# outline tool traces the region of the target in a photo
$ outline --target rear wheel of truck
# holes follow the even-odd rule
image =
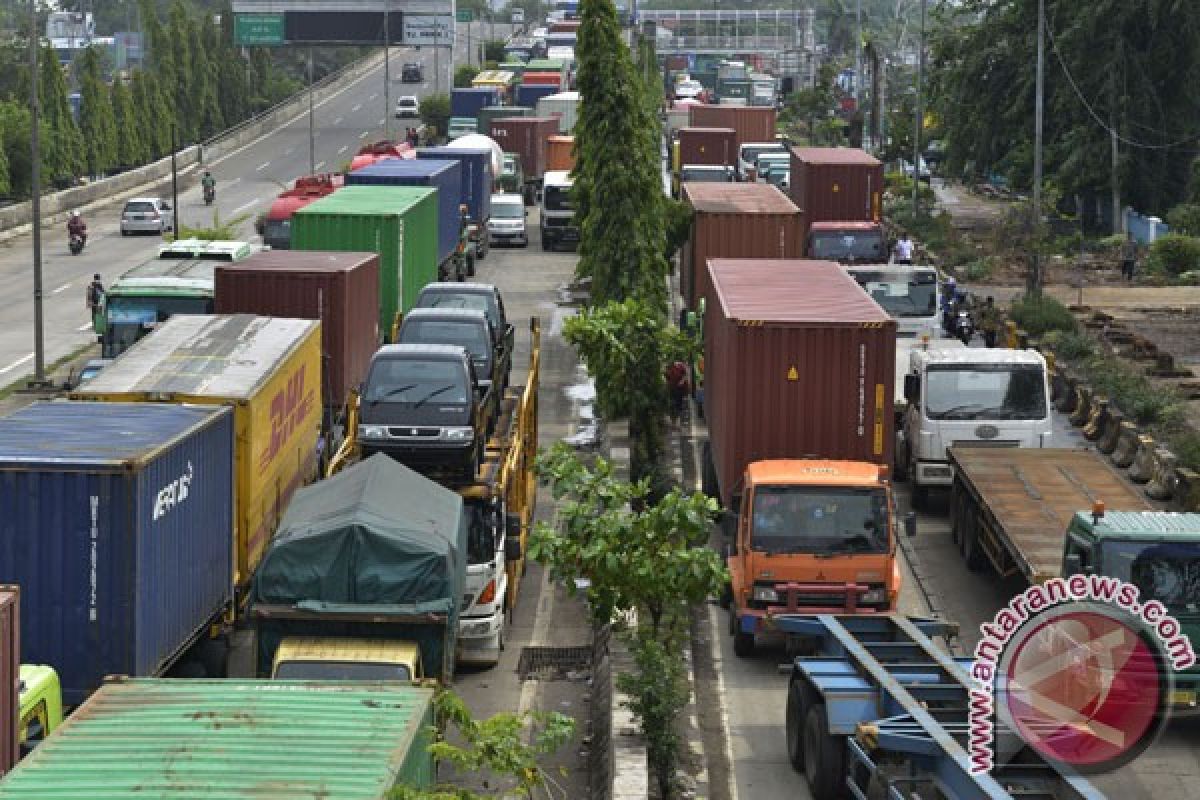
[[[825,703],[818,701],[808,706],[804,720],[803,743],[805,775],[814,800],[842,800],[846,797],[845,770],[846,748],[845,736],[830,735]]]
[[[806,689],[803,684],[794,680],[789,686],[786,710],[786,720],[785,725],[787,754],[792,767],[797,773],[803,773],[805,769],[803,728],[807,712]]]
[[[755,647],[754,633],[745,633],[740,630],[739,623],[739,617],[736,608],[730,608],[730,631],[733,637],[733,647],[735,655],[741,658],[746,658],[753,655]]]

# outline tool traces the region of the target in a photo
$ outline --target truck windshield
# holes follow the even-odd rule
[[[1152,599],[1157,600],[1172,609],[1200,612],[1200,542],[1146,542],[1105,540],[1101,545],[1101,572],[1134,585],[1140,590],[1142,604]]]
[[[106,312],[110,324],[134,323],[155,323],[164,321],[174,314],[191,314],[204,315],[213,313],[214,307],[212,298],[202,297],[175,297],[123,296],[110,294],[106,300]]]
[[[405,664],[358,662],[314,661],[286,661],[278,664],[273,678],[280,680],[391,681],[402,681],[407,682],[413,680],[410,668]]]
[[[573,210],[570,198],[570,187],[560,186],[547,186],[544,190],[544,201],[545,209],[549,211],[569,211]]]
[[[733,177],[727,170],[721,169],[691,169],[684,167],[681,171],[681,182],[733,182]]]
[[[813,232],[810,237],[810,258],[846,262],[881,262],[886,260],[886,251],[881,231],[823,231]]]
[[[794,486],[761,486],[754,491],[751,549],[772,554],[884,553],[888,551],[887,500],[884,491],[865,489]]]
[[[264,225],[264,243],[273,248],[278,249],[286,249],[290,243],[290,220],[286,219],[279,219],[275,220],[267,219]]]
[[[506,219],[522,219],[525,215],[524,206],[514,203],[494,203],[492,204],[491,215],[493,218]]]
[[[410,359],[385,358],[376,361],[368,377],[365,400],[369,405],[382,402],[397,403],[421,403],[432,400],[442,403],[467,404],[470,392],[466,375],[457,363],[449,361],[421,361]]]
[[[493,529],[489,522],[490,515],[487,510],[475,503],[469,503],[467,507],[469,516],[468,523],[468,564],[476,565],[490,562],[496,558],[496,545],[493,533]]]
[[[938,286],[936,273],[931,270],[915,271],[908,275],[902,273],[853,269],[852,275],[868,294],[892,317],[932,317],[937,315],[937,293]]]
[[[1043,420],[1047,414],[1043,369],[1037,365],[1001,364],[951,364],[930,366],[927,373],[924,409],[928,419],[953,420],[996,419],[1003,420]]]

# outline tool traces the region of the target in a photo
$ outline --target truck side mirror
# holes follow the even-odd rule
[[[920,386],[919,375],[915,374],[909,374],[904,376],[904,394],[905,400],[911,403],[915,403],[919,400]]]
[[[511,513],[505,515],[505,531],[507,536],[511,538],[517,538],[519,539],[522,527],[522,521],[520,515]]]
[[[917,533],[917,517],[915,512],[909,512],[905,515],[904,522],[905,535],[909,538],[915,537]]]
[[[1083,573],[1082,559],[1080,553],[1070,553],[1064,556],[1064,575],[1069,576]]]

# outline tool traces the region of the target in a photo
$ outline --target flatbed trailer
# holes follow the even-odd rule
[[[985,774],[973,774],[968,746],[970,694],[977,686],[969,674],[971,659],[952,657],[939,648],[932,637],[953,635],[955,626],[932,619],[913,619],[900,615],[784,615],[771,616],[770,623],[782,632],[811,639],[819,656],[798,657],[790,667],[786,726],[788,758],[795,769],[806,774],[814,800],[876,797],[874,787],[882,787],[887,800],[1100,800],[1105,796],[1082,777],[1064,774],[1027,746]],[[998,725],[997,736],[1007,736],[1007,731]]]
[[[970,569],[979,570],[990,563],[1002,578],[1021,573],[1032,585],[1060,575],[1066,533],[1074,513],[1091,509],[1101,501],[1109,509],[1127,511],[1152,511],[1154,507],[1119,474],[1102,455],[1088,449],[1049,449],[954,447],[949,449],[949,461],[954,471],[950,508],[952,536]]]

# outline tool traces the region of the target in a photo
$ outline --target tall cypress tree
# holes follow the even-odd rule
[[[94,47],[87,47],[79,61],[79,73],[81,98],[80,115],[80,127],[83,138],[88,173],[97,176],[107,173],[117,164],[117,131],[111,95],[102,75],[98,55]]]
[[[70,108],[64,74],[54,50],[48,46],[42,52],[39,81],[40,101],[45,134],[42,138],[44,145],[41,158],[43,171],[42,180],[46,183],[70,181],[83,174],[85,168],[83,140]]]
[[[180,144],[194,141],[197,135],[198,117],[196,110],[198,98],[194,95],[192,90],[197,78],[193,73],[194,63],[192,51],[191,27],[187,12],[181,0],[175,0],[170,10],[170,21],[167,27],[172,44],[171,48],[175,62],[174,84],[165,84],[165,88],[174,106],[178,132],[178,139]]]
[[[152,159],[151,150],[146,140],[147,132],[138,116],[131,89],[122,80],[116,80],[111,89],[113,114],[117,132],[117,166],[127,169],[147,163]]]
[[[13,100],[0,102],[0,150],[3,150],[9,181],[8,193],[14,197],[28,197],[30,193],[31,179],[30,139],[31,119],[28,104]]]

